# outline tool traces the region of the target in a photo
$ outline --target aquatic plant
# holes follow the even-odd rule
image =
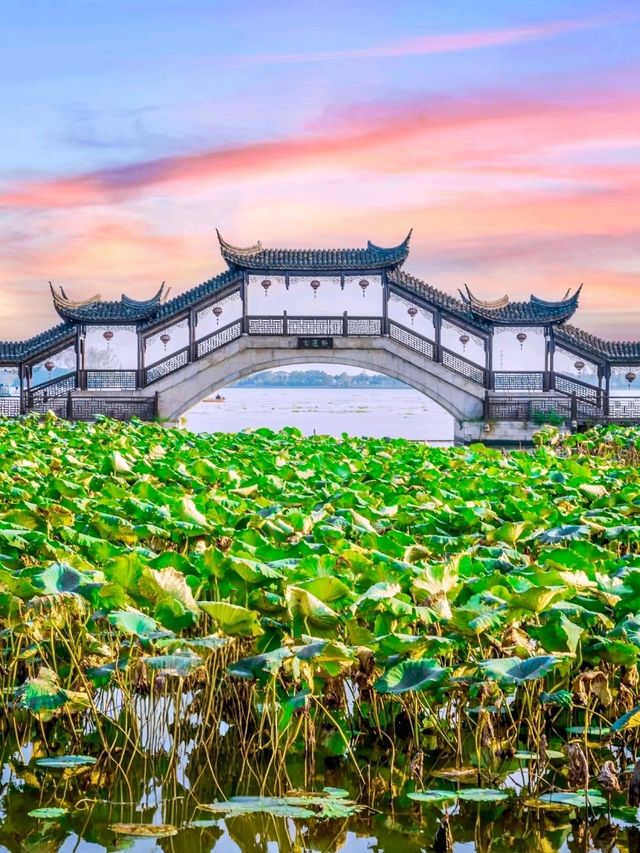
[[[635,753],[640,714],[637,661],[640,654],[640,431],[610,427],[563,439],[547,427],[535,451],[504,453],[484,447],[436,449],[403,440],[304,438],[295,429],[200,436],[149,424],[108,421],[71,424],[48,417],[0,423],[0,708],[19,744],[37,736],[51,753],[62,743],[85,764],[94,755],[124,756],[141,751],[174,755],[185,740],[225,761],[222,740],[230,737],[244,766],[267,755],[265,779],[291,754],[351,762],[364,789],[373,787],[361,751],[374,745],[384,770],[420,792],[425,774],[425,754],[452,778],[463,773],[477,787],[491,789],[501,767],[527,764],[528,794],[550,793],[549,772],[566,746],[578,745],[586,763],[579,789],[594,784],[605,761]]]

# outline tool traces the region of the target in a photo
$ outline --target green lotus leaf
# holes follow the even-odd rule
[[[544,531],[536,536],[541,542],[551,544],[561,543],[572,540],[588,538],[591,531],[587,525],[566,525],[554,528]]]
[[[188,675],[196,669],[202,664],[202,658],[195,654],[183,652],[173,654],[147,657],[144,659],[146,664],[153,669],[158,671],[163,674],[180,677],[184,677]]]
[[[607,737],[610,733],[612,727],[604,725],[600,726],[596,725],[584,726],[576,725],[574,726],[567,726],[565,730],[568,734],[572,734],[582,736],[587,735],[590,737]]]
[[[111,625],[115,627],[124,634],[137,637],[148,637],[163,633],[159,624],[152,618],[132,608],[128,610],[117,610],[108,614],[108,619]]]
[[[407,794],[408,798],[420,802],[432,804],[437,804],[455,801],[458,797],[458,791],[452,791],[433,789],[434,790],[418,791],[411,792]]]
[[[50,757],[38,759],[34,762],[36,766],[48,769],[74,769],[80,767],[96,765],[97,759],[93,757],[84,755],[62,755],[60,756]]]
[[[562,792],[552,792],[540,795],[538,799],[540,803],[558,805],[574,808],[599,808],[607,806],[607,800],[601,795],[599,791],[590,791]]]
[[[267,673],[274,675],[278,672],[286,659],[293,656],[292,652],[287,646],[273,651],[250,657],[240,659],[234,663],[229,665],[228,670],[229,674],[238,677],[248,679],[256,679],[262,674]]]
[[[229,636],[246,637],[260,637],[264,632],[259,623],[259,613],[242,606],[220,601],[201,601],[197,603],[203,611],[214,619],[218,628]]]
[[[611,730],[617,732],[640,727],[640,706],[637,706],[614,721],[611,726]]]
[[[519,685],[527,681],[539,680],[544,677],[561,662],[561,659],[551,655],[545,655],[522,660],[518,658],[505,658],[486,660],[478,664],[481,671],[487,676],[497,681]]]
[[[288,586],[285,591],[285,596],[287,604],[296,628],[297,636],[303,632],[312,633],[316,630],[327,631],[335,627],[339,620],[338,614],[322,601],[305,589],[294,586]]]
[[[47,668],[41,667],[38,676],[30,678],[22,685],[16,688],[14,695],[14,699],[16,707],[24,708],[36,714],[43,712],[56,710],[62,708],[69,700],[69,694],[60,686],[57,674]]]
[[[61,563],[54,563],[39,574],[34,576],[33,581],[34,585],[41,589],[46,594],[72,593],[77,592],[81,594],[90,584],[94,587],[89,578],[71,566]]]
[[[61,807],[43,807],[34,809],[28,812],[28,816],[39,819],[52,820],[63,816],[68,813],[68,809]]]
[[[523,592],[514,594],[509,601],[509,606],[515,608],[523,609],[535,613],[540,613],[546,610],[553,601],[563,596],[566,592],[565,587],[558,587],[534,586]]]
[[[431,689],[441,686],[448,676],[449,670],[440,666],[435,660],[428,659],[410,660],[404,661],[392,667],[381,677],[375,682],[374,687],[377,692],[383,693],[400,694],[408,692]]]
[[[468,789],[461,789],[458,793],[459,798],[462,800],[476,802],[494,802],[509,799],[509,793],[503,790],[484,788],[470,788]]]
[[[278,817],[299,818],[311,818],[315,816],[315,812],[297,803],[296,798],[256,797],[233,797],[231,800],[201,805],[201,808],[230,817],[245,815],[266,814]]]

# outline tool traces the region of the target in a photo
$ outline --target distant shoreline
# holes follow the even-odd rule
[[[353,374],[342,373],[335,375],[316,370],[305,371],[265,371],[243,379],[229,387],[254,389],[275,388],[311,388],[340,389],[351,390],[360,388],[372,390],[407,389],[406,385],[390,377],[379,374],[370,375],[365,373]]]

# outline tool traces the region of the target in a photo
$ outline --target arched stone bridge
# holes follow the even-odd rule
[[[73,302],[61,288],[50,287],[62,324],[26,341],[0,343],[0,413],[9,416],[51,409],[64,418],[85,419],[103,413],[118,417],[159,417],[172,422],[204,397],[240,378],[267,368],[310,362],[337,363],[377,371],[400,380],[429,396],[456,419],[458,438],[526,439],[526,426],[555,419],[572,424],[609,421],[640,421],[640,398],[631,393],[640,372],[640,342],[605,341],[568,324],[578,305],[580,289],[553,303],[533,296],[527,301],[513,302],[507,297],[491,302],[479,300],[466,286],[456,299],[401,270],[408,255],[410,235],[397,247],[383,248],[369,242],[363,250],[267,250],[259,243],[246,249],[233,247],[218,236],[227,271],[170,300],[164,286],[149,300],[104,301],[99,295]]]

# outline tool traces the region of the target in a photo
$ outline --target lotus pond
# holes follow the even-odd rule
[[[640,726],[640,431],[610,427],[563,439],[551,428],[541,434],[535,451],[504,453],[482,447],[439,449],[401,440],[304,438],[295,430],[199,435],[141,423],[70,424],[50,416],[0,424],[0,846],[10,850],[331,850],[566,849],[640,849],[640,764],[636,764]]]

